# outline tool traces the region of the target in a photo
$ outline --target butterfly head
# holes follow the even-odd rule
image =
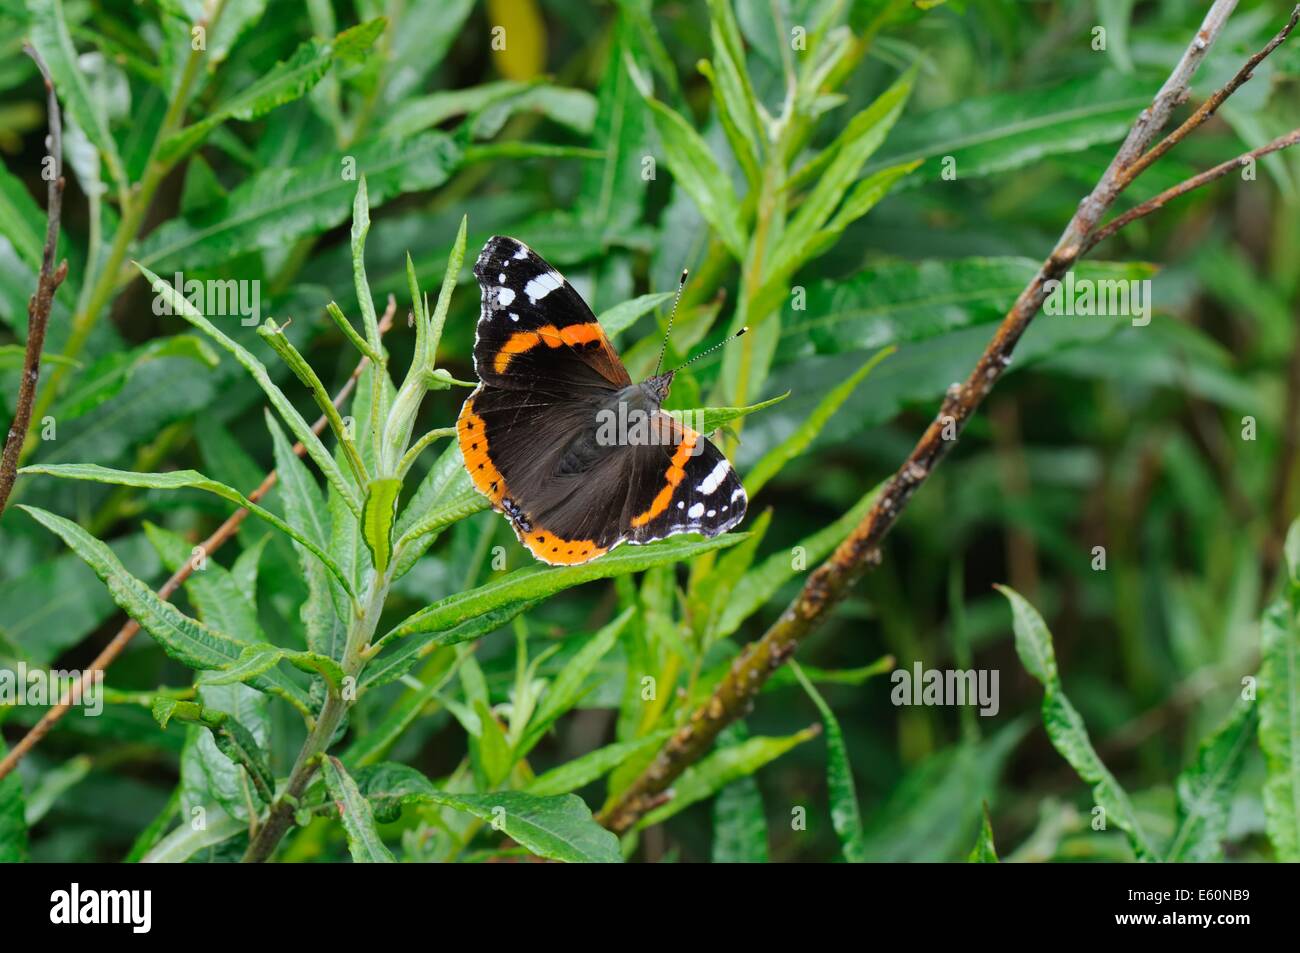
[[[667,397],[676,371],[669,371],[651,376],[639,385],[645,394],[657,405],[662,404]]]

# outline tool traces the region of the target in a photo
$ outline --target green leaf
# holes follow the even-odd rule
[[[885,803],[864,821],[865,854],[874,863],[907,862],[947,862],[966,857],[979,825],[980,802],[993,796],[1006,758],[1025,733],[1026,723],[1017,720],[979,743],[967,742],[938,751],[915,766],[894,786]]]
[[[674,795],[669,801],[647,813],[637,824],[637,830],[663,822],[691,805],[711,796],[737,779],[751,775],[792,748],[820,734],[819,726],[815,725],[807,729],[784,737],[754,737],[732,746],[718,749],[687,769],[673,786]]]
[[[369,484],[362,517],[361,527],[364,540],[370,552],[375,570],[382,575],[387,570],[393,549],[392,532],[397,513],[398,498],[402,489],[402,481],[395,479],[376,479]]]
[[[366,340],[369,348],[374,354],[380,354],[382,349],[378,320],[368,282],[364,260],[364,249],[371,222],[369,193],[366,175],[361,175],[352,200],[352,222],[350,232],[350,242],[354,287],[362,314]]]
[[[832,825],[840,841],[845,860],[850,863],[863,863],[868,860],[855,784],[842,731],[831,709],[797,664],[791,660],[792,671],[819,711],[827,738],[827,783]]]
[[[256,794],[263,804],[270,804],[274,796],[274,778],[270,771],[265,754],[248,728],[227,713],[195,703],[160,695],[153,704],[152,712],[155,719],[164,730],[172,719],[200,725],[210,730],[218,750],[247,773]]]
[[[362,795],[356,783],[337,758],[326,756],[322,762],[326,786],[337,807],[345,829],[349,850],[356,863],[392,863],[396,860],[380,838],[370,803]]]
[[[542,602],[541,598],[511,602],[445,630],[415,635],[403,640],[395,650],[384,654],[365,668],[361,681],[362,690],[367,690],[381,686],[401,677],[418,661],[435,649],[474,640],[498,630],[518,616],[530,610]]]
[[[899,122],[877,162],[867,167],[868,173],[884,166],[919,159],[927,160],[913,180],[916,184],[940,179],[943,168],[936,158],[952,156],[959,181],[1022,167],[1050,155],[1076,153],[1091,145],[1121,139],[1131,126],[1134,115],[1151,103],[1152,83],[1131,75],[1102,72],[1048,88],[995,94],[982,97],[966,97],[924,115]]]
[[[1195,762],[1180,774],[1175,785],[1178,798],[1177,822],[1174,835],[1165,854],[1166,862],[1214,862],[1224,860],[1222,842],[1226,838],[1233,794],[1258,728],[1257,708],[1253,701],[1239,702],[1221,727],[1200,744]]]
[[[497,102],[514,97],[530,88],[530,84],[511,80],[499,80],[461,89],[441,90],[427,95],[410,98],[400,104],[383,126],[382,135],[387,138],[400,139],[438,126],[450,118],[475,113]]]
[[[0,863],[26,863],[28,850],[28,839],[23,786],[20,772],[12,771],[0,781]],[[0,756],[7,754],[8,748],[0,736]]]
[[[199,144],[212,129],[231,118],[250,121],[303,96],[317,84],[337,58],[354,57],[370,48],[382,33],[386,25],[384,18],[375,18],[345,31],[329,42],[313,38],[301,44],[291,56],[214,108],[201,120],[171,135],[158,147],[158,159],[163,162],[173,162]]]
[[[579,216],[604,243],[625,233],[640,221],[647,191],[641,177],[641,158],[648,153],[647,142],[650,117],[625,65],[625,60],[634,56],[637,43],[627,21],[629,11],[622,9],[599,85],[597,110],[591,143],[604,151],[604,162],[582,164],[577,205]]]
[[[309,651],[302,651],[262,644],[245,646],[237,663],[220,670],[217,674],[203,675],[200,682],[204,686],[224,685],[247,682],[273,668],[281,661],[285,661],[302,671],[321,677],[337,692],[341,689],[346,676],[340,665],[332,657]]]
[[[111,175],[122,189],[127,185],[123,164],[103,110],[99,108],[87,85],[78,63],[78,54],[72,43],[61,0],[28,0],[27,7],[30,14],[31,41],[48,66],[63,107],[102,155]]]
[[[265,418],[273,440],[274,457],[285,514],[289,521],[318,546],[326,547],[331,537],[329,512],[319,486],[301,459],[296,455],[282,429],[268,411]],[[334,608],[327,571],[308,549],[294,543],[308,593],[299,611],[309,649],[335,659],[341,658],[346,636],[346,625]]]
[[[882,350],[866,361],[858,371],[834,387],[818,404],[811,414],[802,420],[791,434],[762,456],[745,476],[746,492],[752,497],[792,459],[801,454],[812,442],[831,418],[872,370],[885,358],[894,352],[892,347]]]
[[[188,271],[220,264],[247,252],[285,248],[300,238],[340,225],[349,216],[356,188],[354,179],[346,175],[349,169],[366,176],[372,203],[377,205],[398,194],[430,189],[440,186],[461,163],[461,150],[448,135],[432,131],[402,141],[370,140],[344,153],[328,155],[299,167],[266,169],[247,179],[222,202],[213,203],[195,217],[169,221],[152,232],[141,244],[139,259],[142,266],[162,271],[183,268]]]
[[[394,578],[404,575],[425,552],[444,528],[489,508],[488,499],[471,486],[462,489],[457,496],[439,505],[410,527],[398,542],[399,556]]]
[[[246,824],[222,812],[213,812],[205,825],[196,829],[188,822],[183,823],[160,841],[141,858],[141,863],[183,863],[204,849],[220,844],[248,830]]]
[[[713,407],[690,410],[667,410],[668,414],[690,426],[698,432],[706,435],[734,420],[775,405],[789,397],[791,393],[788,391],[771,399],[743,407]]]
[[[769,859],[768,840],[768,828],[762,794],[753,775],[737,779],[721,789],[713,803],[713,840],[711,858],[712,863],[767,863]],[[728,747],[743,741],[748,735],[743,722],[736,722],[726,728],[719,739],[718,745]]]
[[[400,623],[381,639],[381,643],[425,632],[444,632],[477,616],[515,602],[539,599],[582,583],[644,570],[654,566],[671,564],[703,553],[733,545],[741,540],[745,534],[726,534],[715,538],[696,541],[676,538],[643,546],[625,546],[587,563],[569,567],[548,567],[537,564],[513,571],[482,586],[449,596],[416,613]]]
[[[467,216],[462,216],[455,240],[449,253],[438,297],[432,315],[427,315],[429,323],[425,346],[425,367],[432,371],[436,366],[437,352],[446,318],[463,263],[466,249],[468,222]]]
[[[710,3],[711,11],[710,35],[714,61],[701,60],[698,67],[712,87],[716,114],[733,153],[745,175],[751,189],[760,188],[762,175],[759,165],[764,154],[767,132],[746,69],[743,51],[736,33],[728,3]]]
[[[951,260],[880,264],[844,280],[819,282],[810,286],[805,309],[783,324],[779,352],[787,361],[812,353],[835,354],[938,338],[957,330],[1000,321],[1039,267],[1039,262],[1021,258],[968,258]],[[1152,266],[1135,263],[1091,262],[1075,269],[1077,278],[1121,280],[1151,278]]]
[[[239,659],[246,644],[226,637],[184,614],[173,605],[160,599],[147,584],[129,574],[107,545],[92,536],[76,524],[52,513],[21,504],[23,510],[57,535],[90,566],[105,584],[116,603],[137,621],[159,643],[169,656],[192,668],[203,670],[223,668]],[[278,672],[272,671],[258,677],[250,683],[260,690],[283,697],[304,712],[308,709],[308,703],[300,689]]]
[[[665,159],[676,181],[690,196],[702,215],[738,262],[744,259],[746,239],[738,202],[728,177],[718,165],[704,140],[680,114],[649,96],[647,101],[664,150]]]
[[[404,694],[381,720],[370,724],[365,732],[356,736],[345,752],[343,760],[351,766],[363,766],[377,762],[389,749],[401,739],[416,720],[435,711],[438,694],[457,673],[465,657],[459,653],[443,653],[442,658],[433,660],[433,666],[437,673],[421,672],[422,676],[429,680],[418,688],[413,687]]]
[[[0,235],[8,239],[23,262],[30,266],[34,275],[42,265],[45,214],[30,195],[24,182],[12,173],[0,161]]]
[[[194,730],[187,734],[181,757],[181,782],[178,792],[180,803],[187,814],[196,806],[215,801],[226,814],[247,822],[250,818],[248,781],[240,765],[225,753],[213,732]],[[212,559],[207,559],[201,570],[190,573],[184,589],[201,621],[223,635],[255,643],[245,647],[242,654],[270,650],[258,623],[255,597],[242,591],[237,577]],[[269,747],[271,721],[267,696],[244,684],[209,685],[196,683],[196,700],[204,707],[227,713],[246,728],[259,747]],[[145,532],[167,569],[173,573],[196,557],[188,540],[146,521]],[[272,669],[274,662],[247,676],[245,682]]]
[[[460,794],[437,790],[418,772],[404,765],[387,763],[364,769],[358,775],[365,780],[367,796],[389,804],[431,804],[465,812],[490,823],[494,829],[511,838],[537,856],[559,861],[617,863],[622,860],[616,836],[598,825],[583,801],[576,796],[542,797],[527,793],[507,791],[478,794]]]
[[[1261,629],[1261,661],[1258,678],[1259,740],[1267,771],[1263,794],[1267,830],[1279,860],[1286,862],[1300,861],[1300,624],[1297,620],[1300,609],[1300,520],[1291,525],[1286,539],[1285,552],[1288,573],[1284,583],[1284,598],[1265,611]]]
[[[789,183],[791,189],[801,187],[804,182],[816,182],[799,206],[782,237],[774,258],[773,269],[789,273],[797,267],[795,263],[808,259],[807,246],[829,220],[858,176],[865,163],[884,141],[900,115],[910,95],[915,77],[915,68],[907,71],[865,109],[856,114],[837,138]]]
[[[235,358],[249,373],[261,388],[294,435],[305,447],[308,455],[347,503],[354,514],[360,516],[361,502],[355,488],[347,480],[336,462],[309,425],[271,378],[264,365],[245,348],[219,330],[172,287],[138,262],[137,267],[146,277],[156,293],[162,296],[170,303],[173,313],[178,314],[207,335]]]
[[[598,316],[598,320],[609,340],[613,341],[618,334],[630,327],[641,317],[675,297],[675,292],[662,292],[643,295],[627,300],[604,311]]]
[[[1093,747],[1081,717],[1065,695],[1058,673],[1051,636],[1041,616],[1023,597],[1008,587],[998,585],[997,589],[1005,595],[1012,606],[1016,651],[1029,673],[1044,686],[1042,719],[1051,743],[1085,782],[1091,784],[1094,803],[1104,811],[1107,824],[1114,824],[1124,831],[1139,859],[1152,859],[1156,853],[1139,824],[1135,812],[1126,792],[1102,762]]]
[[[59,420],[71,420],[104,403],[119,393],[138,369],[146,363],[166,357],[180,357],[192,360],[212,370],[219,365],[218,356],[202,338],[192,334],[180,334],[153,340],[132,350],[107,352],[78,375],[72,388],[59,399],[54,412]],[[41,360],[48,363],[51,356],[45,355]]]
[[[364,485],[368,478],[366,467],[338,410],[315,370],[289,339],[281,326],[269,317],[257,329],[258,336],[269,345],[276,354],[307,389],[322,412],[358,484]]]
[[[597,108],[597,100],[585,89],[560,87],[542,82],[534,82],[513,94],[497,99],[476,112],[469,122],[471,135],[476,139],[487,139],[496,136],[510,119],[519,113],[534,112],[583,136],[591,135]],[[595,158],[604,158],[599,152]]]
[[[473,0],[412,0],[402,7],[403,13],[390,29],[389,40],[391,47],[385,96],[390,101],[399,102],[411,91],[423,88],[425,78],[442,63],[453,41],[463,33],[465,21],[475,6]]]
[[[55,464],[51,465],[33,465],[22,468],[21,473],[39,473],[62,478],[144,488],[168,490],[190,488],[211,493],[250,511],[286,534],[311,551],[352,596],[351,585],[336,563],[317,545],[296,529],[266,509],[252,502],[237,491],[194,470],[178,470],[159,473],[140,473],[110,469],[94,464]]]
[[[601,660],[613,647],[622,631],[634,614],[634,608],[629,607],[603,627],[578,650],[549,684],[521,740],[514,751],[516,759],[525,756],[541,739],[553,724],[580,701],[589,676]]]
[[[980,831],[975,844],[967,860],[972,863],[999,863],[994,842],[992,827],[987,802],[982,805],[982,817]]]
[[[643,752],[657,749],[673,732],[667,729],[628,741],[616,742],[566,762],[535,778],[524,789],[527,793],[539,796],[548,796],[564,794],[574,791],[598,779],[622,763]]]

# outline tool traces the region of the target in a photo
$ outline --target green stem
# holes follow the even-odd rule
[[[452,436],[456,434],[455,427],[432,429],[415,442],[401,459],[394,474],[396,479],[403,480],[405,476],[421,452],[438,439],[447,436]]]
[[[281,795],[272,806],[242,858],[242,862],[265,862],[269,859],[293,822],[295,809],[317,769],[351,703],[332,690],[327,697],[320,714],[301,749]],[[345,675],[357,680],[365,663],[365,649],[375,633],[389,589],[391,579],[386,575],[373,581],[361,613],[354,617],[343,654],[342,665]]]

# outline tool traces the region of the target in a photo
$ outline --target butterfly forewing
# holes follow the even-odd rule
[[[475,365],[481,381],[492,386],[547,391],[563,396],[581,392],[618,390],[632,382],[591,310],[564,277],[522,243],[499,235],[488,241],[473,268],[481,289],[481,313],[476,334]]]

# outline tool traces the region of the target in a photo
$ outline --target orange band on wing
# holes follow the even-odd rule
[[[543,343],[552,348],[557,348],[566,345],[572,346],[606,341],[602,327],[596,322],[586,322],[558,328],[553,325],[545,325],[534,331],[515,331],[497,353],[493,361],[494,369],[498,374],[504,373],[514,355],[524,353]]]
[[[674,490],[685,477],[684,466],[689,459],[700,435],[686,427],[683,439],[678,446],[665,473],[666,484],[659,492],[646,510],[632,518],[631,525],[635,528],[646,524],[666,510],[671,502]]]
[[[550,564],[572,565],[586,562],[606,553],[608,548],[599,546],[594,540],[569,540],[563,539],[548,531],[540,529],[532,532],[519,534],[522,542],[536,557]]]
[[[506,492],[505,481],[489,457],[484,420],[473,411],[473,399],[466,399],[457,422],[458,440],[466,468],[477,488],[495,504],[499,504]]]

